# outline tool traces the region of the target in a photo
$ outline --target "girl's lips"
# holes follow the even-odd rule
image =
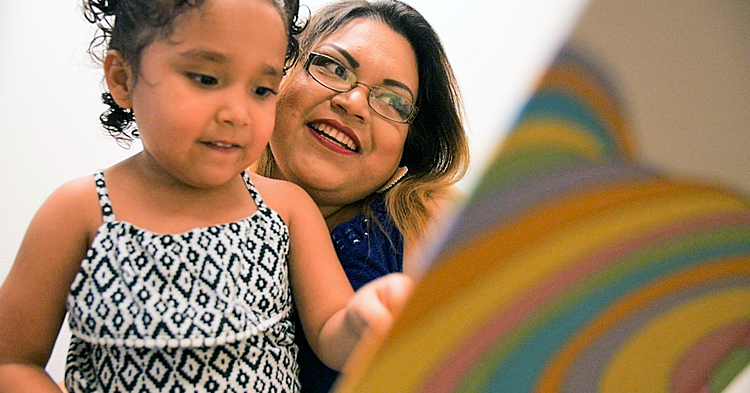
[[[207,141],[202,143],[212,149],[222,151],[227,151],[237,149],[241,147],[239,145],[227,142],[217,141]]]
[[[209,145],[214,145],[218,147],[227,148],[235,147],[236,145],[230,143],[220,142],[208,142]]]
[[[355,133],[349,128],[344,126],[337,122],[329,120],[328,121],[320,120],[318,121],[314,121],[307,124],[308,128],[312,130],[319,138],[322,142],[329,142],[326,144],[330,146],[332,145],[351,153],[355,153],[359,151],[359,142]]]

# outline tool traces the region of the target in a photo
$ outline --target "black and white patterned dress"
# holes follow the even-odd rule
[[[293,342],[292,303],[287,264],[289,241],[288,228],[276,212],[267,207],[247,175],[242,175],[258,210],[254,215],[236,222],[198,229],[175,235],[157,234],[115,219],[102,172],[94,175],[104,220],[71,287],[67,300],[72,337],[67,359],[65,382],[69,392],[286,392],[298,390],[296,355],[297,349]]]

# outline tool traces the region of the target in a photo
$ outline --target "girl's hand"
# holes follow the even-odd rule
[[[414,286],[414,280],[406,275],[398,273],[393,273],[370,282],[357,291],[346,307],[345,322],[350,333],[358,340],[364,335],[370,335],[376,338],[383,338],[390,329],[396,317],[412,293]]]

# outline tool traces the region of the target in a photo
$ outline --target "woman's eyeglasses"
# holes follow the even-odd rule
[[[409,99],[387,88],[380,86],[371,87],[357,80],[357,76],[339,61],[329,56],[318,53],[311,53],[305,64],[305,69],[312,78],[322,85],[336,92],[343,93],[350,91],[360,84],[369,89],[368,104],[375,112],[387,119],[401,123],[411,123],[417,112],[417,108]]]

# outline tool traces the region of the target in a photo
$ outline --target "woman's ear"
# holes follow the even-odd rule
[[[131,98],[130,95],[135,82],[135,76],[131,68],[119,51],[109,49],[104,60],[104,64],[105,79],[112,97],[119,106],[126,109],[132,108]]]

